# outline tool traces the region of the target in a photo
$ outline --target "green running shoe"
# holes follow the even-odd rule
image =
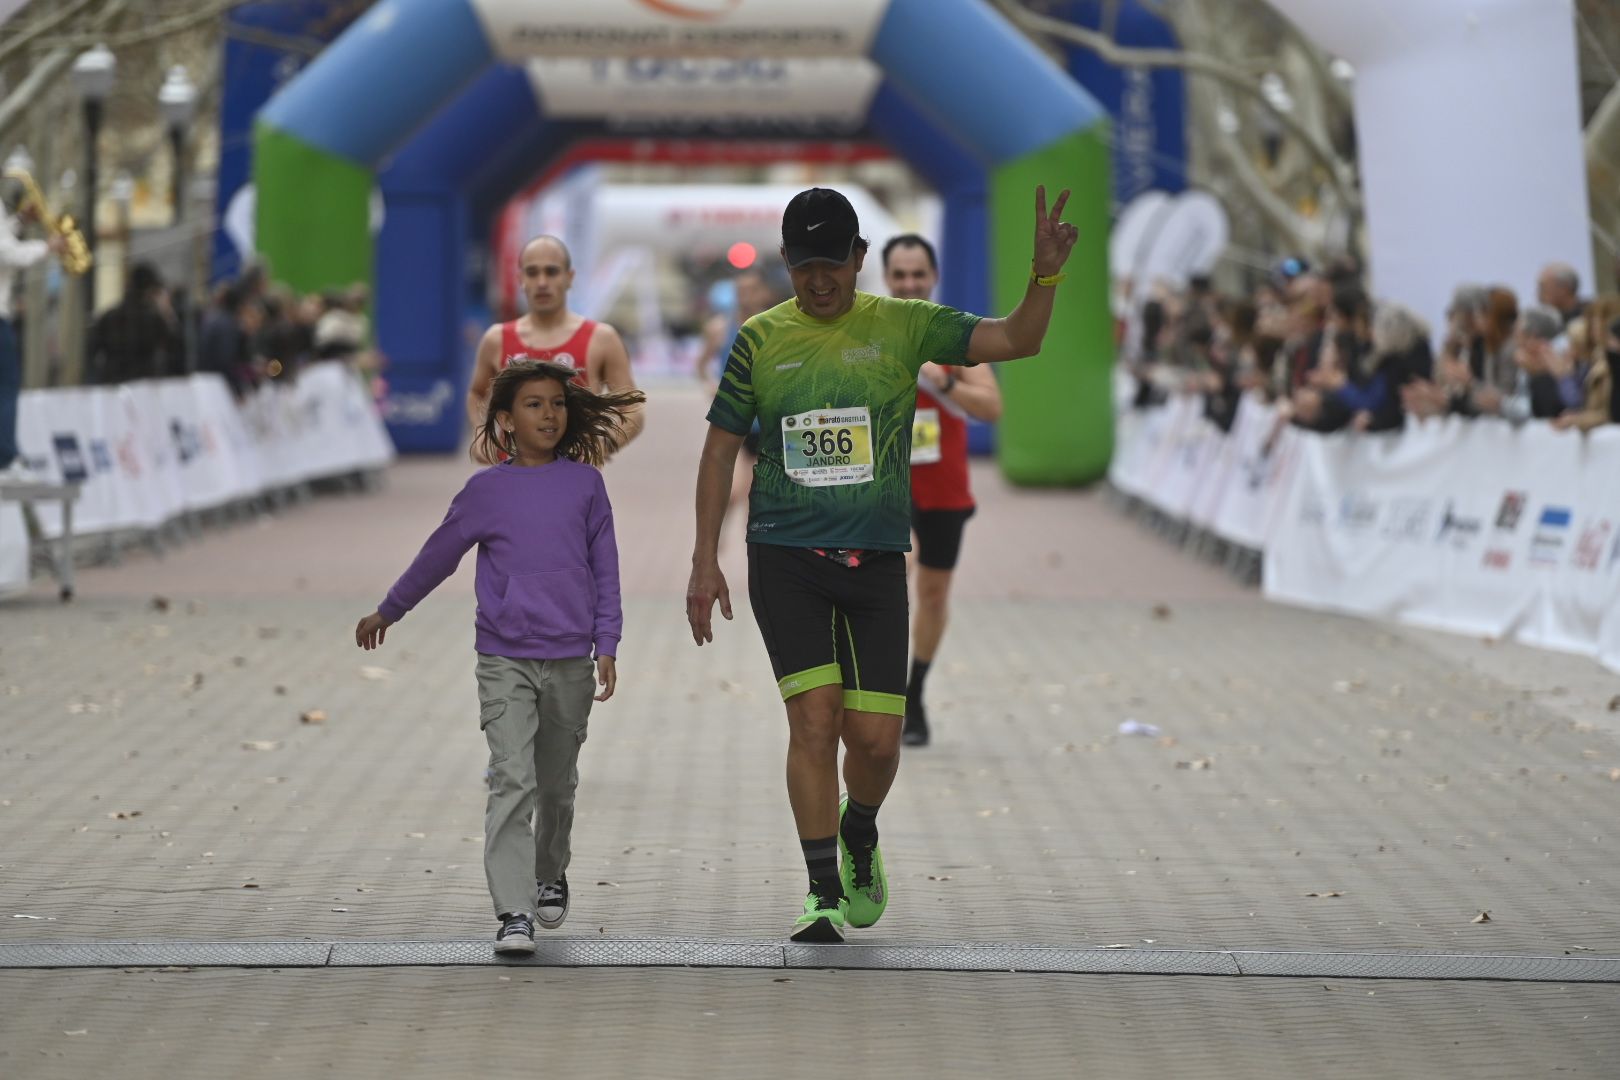
[[[872,926],[880,919],[886,908],[888,898],[886,874],[879,846],[875,844],[869,849],[851,850],[845,843],[842,830],[842,824],[848,801],[847,795],[841,799],[839,818],[840,876],[848,902],[847,920],[849,927],[862,928]]]
[[[844,941],[844,929],[847,919],[847,901],[841,897],[829,907],[828,902],[812,890],[807,894],[802,915],[798,919],[790,936],[792,941],[810,943],[839,943]]]

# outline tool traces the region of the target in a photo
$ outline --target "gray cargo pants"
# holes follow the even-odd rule
[[[554,660],[518,659],[479,654],[476,670],[480,704],[480,722],[489,746],[489,787],[485,826],[485,870],[496,914],[536,912],[536,881],[551,881],[563,876],[569,861],[579,752],[585,736],[595,688],[595,664],[589,657]]]

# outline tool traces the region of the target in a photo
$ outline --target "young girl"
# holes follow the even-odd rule
[[[490,749],[484,867],[500,927],[494,945],[498,953],[532,954],[535,918],[548,930],[561,925],[569,909],[568,866],[578,759],[592,702],[609,700],[616,687],[616,656],[622,628],[618,563],[611,508],[598,467],[616,446],[624,417],[645,399],[640,392],[595,393],[573,382],[574,370],[551,362],[516,362],[495,378],[483,427],[474,437],[473,452],[493,461],[499,449],[508,459],[474,474],[453,501],[445,518],[375,612],[359,620],[356,643],[368,651],[382,645],[387,630],[452,573],[469,547],[478,546],[476,640],[480,722]]]

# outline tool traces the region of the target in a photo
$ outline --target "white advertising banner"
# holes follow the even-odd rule
[[[1279,425],[1276,409],[1247,396],[1241,400],[1232,438],[1234,449],[1230,466],[1232,472],[1225,484],[1221,501],[1210,526],[1216,535],[1230,542],[1256,550],[1262,549],[1274,514],[1279,504],[1284,478],[1288,476],[1297,451],[1296,433],[1293,428]]]
[[[293,381],[267,384],[237,403],[222,379],[213,375],[146,381],[119,386],[25,391],[19,402],[18,441],[24,460],[43,481],[82,484],[74,510],[74,534],[157,527],[181,512],[208,509],[294,483],[386,466],[394,457],[393,445],[363,385],[342,363],[311,364]],[[60,506],[41,501],[35,508],[42,533],[49,539],[62,535]]]
[[[878,67],[863,57],[792,59],[664,58],[548,58],[531,61],[527,68],[548,117],[618,121],[671,121],[685,123],[730,120],[757,124],[764,121],[787,120],[855,130],[863,123],[882,77]]]
[[[1117,487],[1233,542],[1263,551],[1263,593],[1278,601],[1490,637],[1591,656],[1620,671],[1620,425],[1580,435],[1537,423],[1514,427],[1502,421],[1451,419],[1410,423],[1399,436],[1319,435],[1277,425],[1273,408],[1245,400],[1230,434],[1206,447],[1194,438],[1195,415],[1184,400],[1128,417],[1110,477]],[[1189,499],[1190,452],[1202,454]]]
[[[472,0],[489,40],[504,60],[517,61],[537,57],[712,56],[729,57],[780,56],[864,56],[867,52],[889,0],[820,0],[814,4],[789,0],[558,0]]]

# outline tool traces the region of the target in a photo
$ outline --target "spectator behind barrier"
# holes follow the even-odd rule
[[[1517,423],[1530,418],[1551,419],[1561,414],[1566,408],[1560,386],[1561,366],[1558,352],[1552,343],[1562,335],[1563,323],[1558,310],[1542,305],[1526,308],[1520,318],[1515,338],[1515,362],[1519,370],[1518,383],[1515,392],[1504,404],[1503,415]]]
[[[1561,329],[1567,329],[1569,325],[1583,314],[1586,305],[1579,297],[1580,280],[1577,271],[1569,264],[1556,262],[1543,267],[1538,276],[1537,287],[1537,299],[1539,303],[1555,310],[1559,316]]]
[[[139,263],[131,270],[121,302],[103,313],[93,324],[87,344],[88,381],[108,385],[183,373],[184,366],[183,340],[167,289],[157,271],[148,263]]]
[[[263,307],[257,296],[238,283],[224,288],[204,319],[199,347],[198,371],[218,373],[225,378],[235,396],[239,398],[260,381],[260,366],[255,346],[263,320]]]
[[[1570,323],[1566,329],[1564,350],[1560,360],[1560,389],[1565,409],[1551,420],[1556,428],[1586,431],[1613,421],[1615,367],[1620,363],[1620,337],[1613,343],[1608,341],[1607,324],[1620,322],[1620,296],[1611,295],[1597,298],[1585,307],[1583,315]]]

